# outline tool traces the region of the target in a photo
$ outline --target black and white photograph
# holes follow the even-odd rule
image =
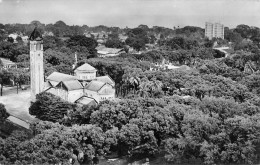
[[[0,165],[233,165],[260,164],[260,0],[0,0]]]

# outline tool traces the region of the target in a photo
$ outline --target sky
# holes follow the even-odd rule
[[[260,27],[260,0],[0,0],[0,23],[29,23],[34,20],[38,20],[42,23],[49,24],[61,20],[70,25],[82,25],[95,26],[99,25],[125,27],[136,27],[141,24],[144,24],[150,27],[155,26],[162,26],[171,28],[175,27],[194,26],[204,27],[206,22],[218,22],[223,24],[228,27],[233,28],[240,24],[245,24],[251,26],[255,26]]]

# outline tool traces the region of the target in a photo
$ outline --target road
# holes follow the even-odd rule
[[[4,104],[5,106],[5,107],[10,114],[19,118],[23,120],[31,122],[36,120],[34,117],[29,114],[29,109],[31,101],[30,94],[30,89],[24,90],[19,89],[17,95],[17,88],[15,87],[4,87],[3,90],[3,96],[0,96],[0,103]]]

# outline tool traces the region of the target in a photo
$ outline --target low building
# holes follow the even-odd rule
[[[2,58],[0,58],[0,60],[1,60],[3,65],[3,69],[16,68],[17,68],[17,64],[13,62],[8,59]]]
[[[74,73],[78,80],[86,81],[90,81],[96,79],[96,74],[97,70],[93,67],[90,65],[86,63],[82,65],[74,70]]]
[[[15,33],[11,34],[10,34],[7,36],[13,38],[14,42],[19,35]]]
[[[29,37],[27,36],[23,36],[21,37],[23,42],[26,43],[28,43],[29,39]]]
[[[95,99],[98,102],[106,100],[113,100],[115,97],[115,90],[112,85],[99,81],[93,80],[86,86],[84,92],[85,90],[85,95]]]
[[[101,46],[97,48],[98,57],[107,57],[116,56],[120,55],[120,54],[125,52],[123,48],[119,49],[115,48],[108,48],[104,46]]]

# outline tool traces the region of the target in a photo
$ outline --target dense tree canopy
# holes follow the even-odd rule
[[[0,84],[7,84],[12,80],[20,84],[29,83],[29,46],[19,38],[17,43],[6,40],[7,34],[14,33],[27,35],[37,25],[43,33],[44,61],[45,77],[55,71],[72,74],[72,66],[75,62],[75,53],[77,56],[78,66],[84,63],[88,63],[97,69],[97,76],[109,75],[116,82],[116,100],[107,101],[101,101],[97,107],[85,105],[81,107],[67,102],[58,97],[46,92],[38,94],[35,101],[31,105],[29,113],[42,121],[31,125],[32,137],[23,132],[15,132],[5,139],[0,139],[0,164],[49,164],[68,163],[70,159],[76,163],[86,164],[97,163],[100,158],[108,158],[114,155],[125,159],[129,162],[146,158],[152,159],[162,159],[171,164],[175,163],[220,164],[257,164],[259,159],[259,139],[260,127],[259,123],[260,105],[259,72],[260,66],[259,35],[259,28],[246,25],[239,25],[233,29],[225,28],[225,39],[205,40],[204,29],[192,26],[167,28],[157,26],[151,27],[142,24],[136,28],[129,28],[107,27],[102,25],[94,27],[82,26],[71,26],[62,21],[46,25],[34,20],[29,24],[0,25],[0,57],[9,58],[18,64],[19,69],[0,69]],[[96,57],[98,43],[94,37],[88,38],[83,33],[104,33],[105,46],[115,48],[132,47],[137,50],[137,54],[125,53],[115,57],[100,58]],[[229,55],[222,55],[211,48],[215,46],[228,46],[233,50],[226,50]],[[8,115],[4,107],[0,104],[0,117],[3,121]],[[127,35],[127,39],[123,44],[118,36]],[[169,64],[174,65],[170,68],[164,66]]]

